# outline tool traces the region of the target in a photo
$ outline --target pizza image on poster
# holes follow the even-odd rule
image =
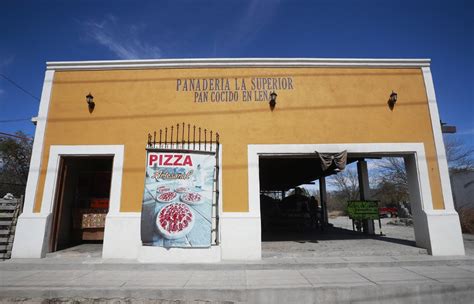
[[[161,151],[149,149],[147,153],[147,158],[141,220],[141,234],[142,244],[146,246],[156,246],[169,248],[178,247],[191,247],[202,248],[211,246],[212,226],[212,213],[216,159],[215,153],[192,152],[188,153]]]
[[[182,194],[180,198],[182,202],[186,203],[190,205],[197,205],[203,203],[204,201],[199,193],[190,192]]]
[[[178,239],[186,236],[190,232],[193,227],[195,221],[195,217],[192,211],[186,204],[182,203],[172,203],[162,208],[158,213],[156,220],[157,227],[159,232],[164,238],[169,240],[174,239]]]
[[[177,197],[177,193],[176,192],[168,191],[169,192],[157,193],[157,195],[156,200],[161,203],[170,203],[174,201]]]

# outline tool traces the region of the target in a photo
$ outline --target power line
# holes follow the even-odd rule
[[[14,81],[2,73],[0,73],[0,77],[1,76],[13,85],[24,92],[25,93],[33,98],[38,101],[40,101],[40,99],[22,87]]]
[[[18,119],[14,119],[4,120],[0,120],[0,123],[7,123],[14,122],[25,121],[29,121],[32,119],[30,118],[20,118]]]
[[[26,184],[11,183],[8,183],[0,182],[0,184],[7,185],[12,185],[21,186],[25,186]]]
[[[1,132],[0,133],[0,137],[3,136],[3,137],[7,136],[8,137],[12,137],[21,139],[32,140],[32,138],[24,137],[12,134]]]

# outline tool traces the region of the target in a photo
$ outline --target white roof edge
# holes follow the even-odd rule
[[[431,59],[365,59],[359,58],[355,59],[347,58],[201,58],[199,59],[160,59],[138,60],[117,60],[95,61],[69,61],[47,62],[47,70],[100,70],[123,69],[169,68],[205,68],[222,67],[226,68],[239,67],[361,67],[404,68],[414,68],[429,67]]]

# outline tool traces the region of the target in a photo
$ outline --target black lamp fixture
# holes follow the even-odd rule
[[[276,105],[276,101],[277,95],[273,90],[270,94],[270,99],[269,104],[271,111],[273,111]]]
[[[94,98],[91,94],[90,92],[86,97],[86,100],[89,108],[89,112],[92,112],[94,110],[95,106],[95,104],[93,100]]]
[[[394,110],[393,109],[397,101],[398,95],[397,93],[392,90],[392,92],[389,99],[387,103],[388,103],[390,110]]]

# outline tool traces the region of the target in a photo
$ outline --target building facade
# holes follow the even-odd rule
[[[346,150],[350,158],[389,156],[404,157],[408,175],[410,198],[414,215],[416,244],[434,255],[464,255],[464,248],[458,216],[454,209],[438,111],[429,60],[364,59],[184,59],[176,60],[98,61],[94,62],[49,62],[47,66],[38,117],[23,214],[19,218],[13,250],[13,258],[39,258],[60,245],[62,226],[58,222],[64,214],[77,218],[64,207],[58,208],[58,201],[77,194],[77,189],[68,191],[68,183],[61,183],[62,176],[86,166],[73,160],[95,158],[98,164],[75,177],[95,197],[87,207],[101,207],[100,188],[105,188],[108,196],[104,212],[105,230],[82,236],[103,239],[103,258],[135,258],[141,261],[176,262],[214,262],[222,260],[252,260],[261,258],[260,174],[262,158],[307,156],[316,153],[338,153]],[[219,189],[211,204],[217,208],[213,213],[212,230],[216,241],[204,248],[170,248],[143,245],[140,231],[144,193],[144,180],[147,164],[147,145],[166,139],[168,145],[177,139],[167,139],[174,132],[181,137],[175,146],[166,146],[171,150],[190,141],[193,127],[201,128],[219,135],[216,163],[215,189]],[[273,93],[277,94],[275,107],[268,105]],[[398,99],[390,105],[389,98],[396,91]],[[211,146],[217,144],[207,132],[205,141],[212,141]],[[100,178],[105,172],[110,172],[110,178]],[[67,220],[71,227],[77,219]],[[110,184],[101,184],[104,179]]]

